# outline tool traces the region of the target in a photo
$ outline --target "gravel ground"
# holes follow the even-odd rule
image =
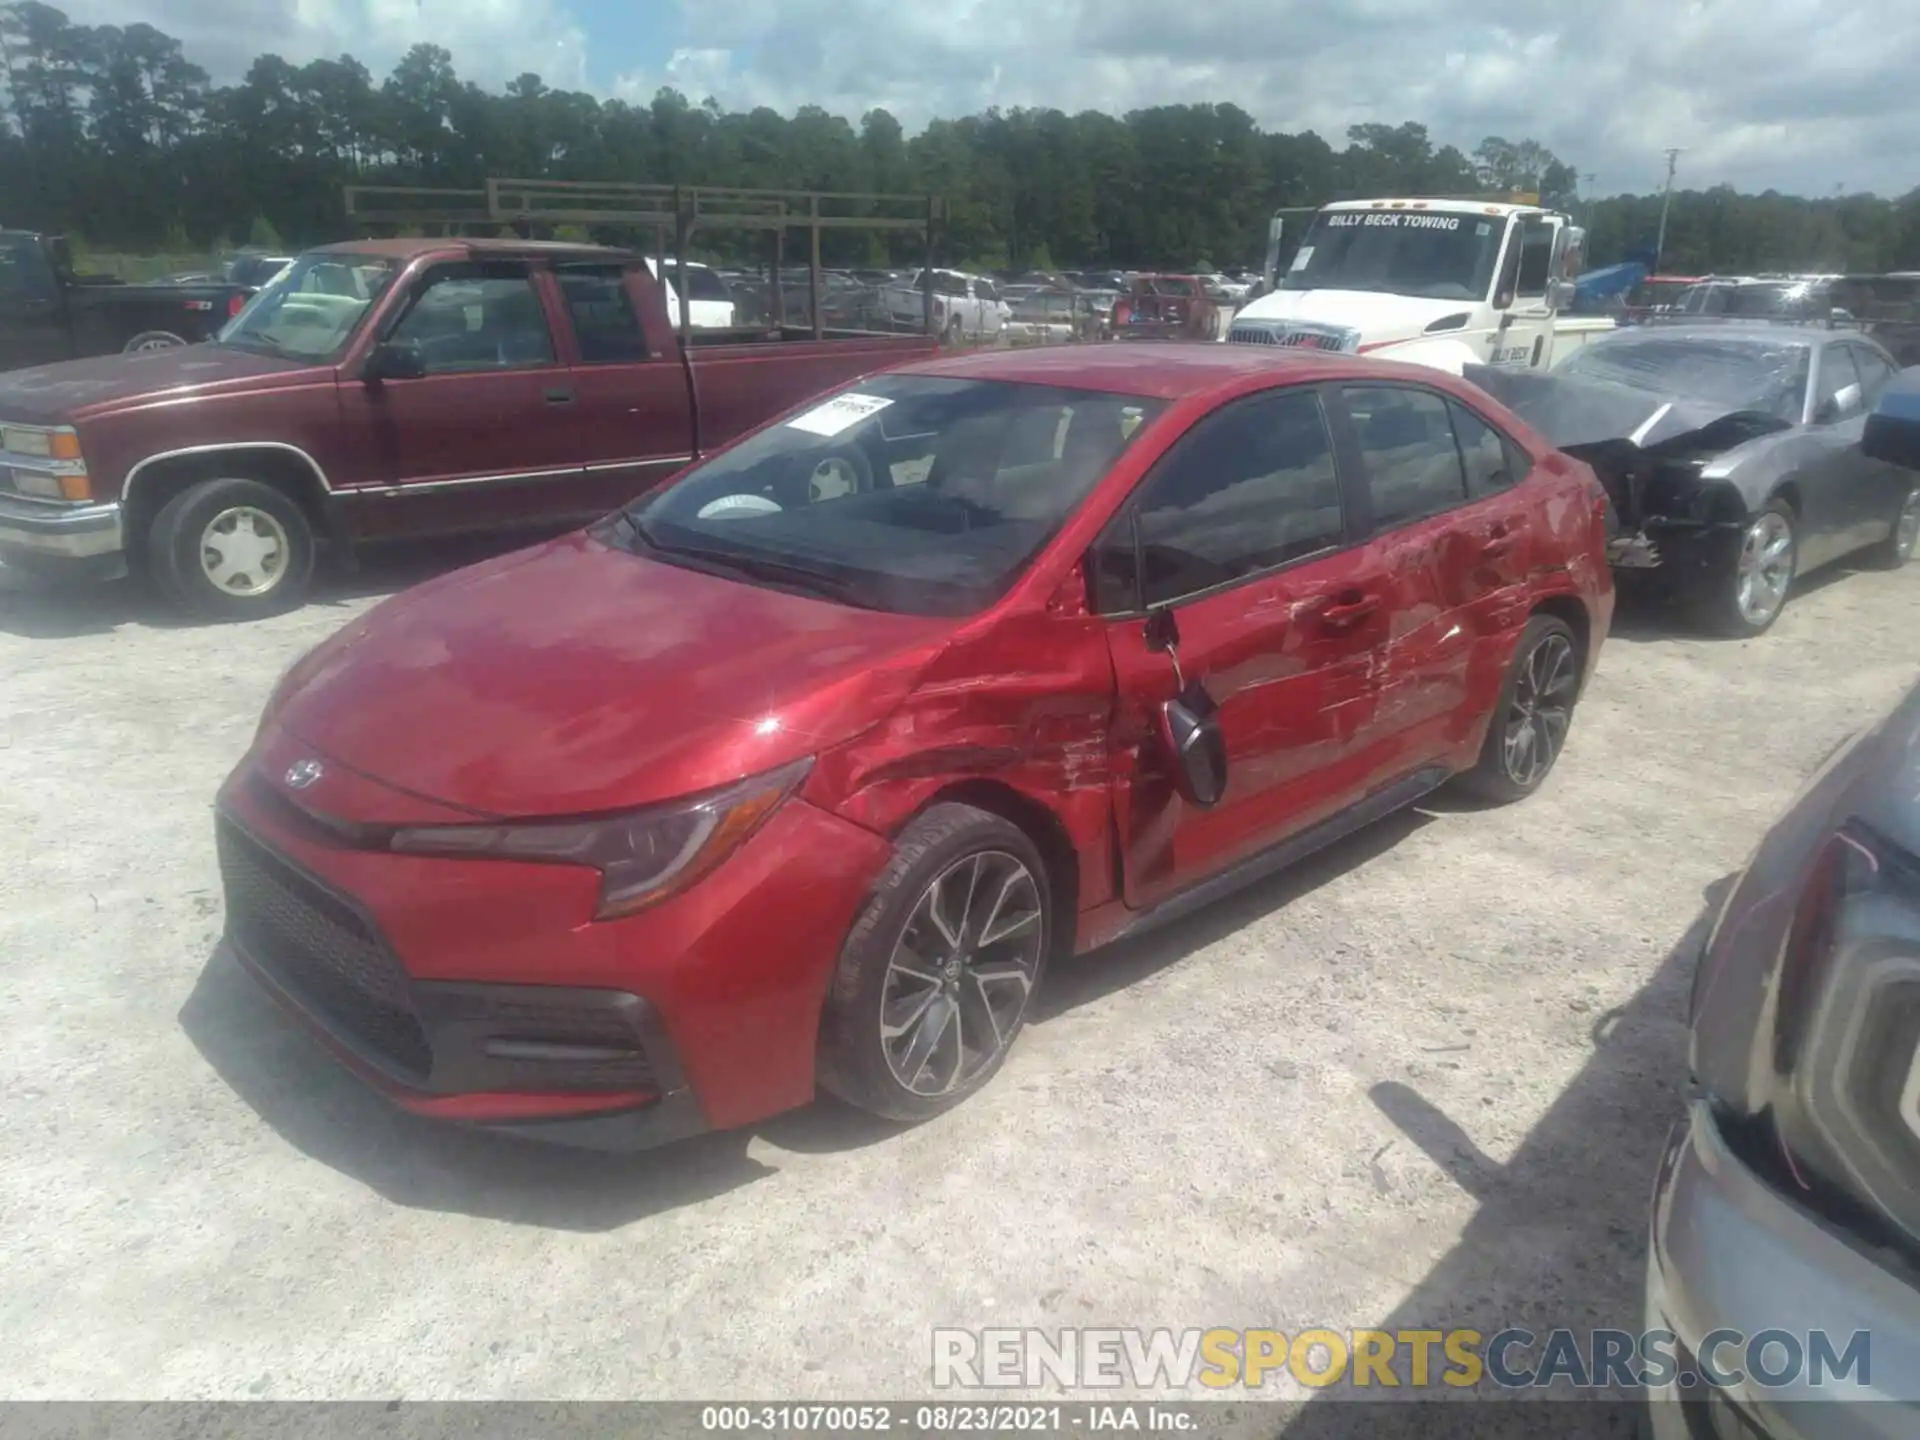
[[[911,1398],[929,1390],[931,1326],[1188,1326],[1635,1325],[1649,1181],[1683,1073],[1683,937],[1814,763],[1914,681],[1920,573],[1840,573],[1803,588],[1772,636],[1742,644],[1687,638],[1658,616],[1627,616],[1611,641],[1556,778],[1530,803],[1494,812],[1435,805],[1380,824],[1303,867],[1178,926],[1056,970],[1013,1059],[988,1091],[946,1118],[905,1131],[829,1105],[636,1158],[563,1152],[434,1127],[394,1112],[334,1066],[213,952],[222,919],[208,808],[277,673],[301,649],[434,562],[413,557],[293,615],[245,627],[181,628],[149,619],[125,588],[52,593],[0,574],[0,1135],[0,1394],[12,1398]]]

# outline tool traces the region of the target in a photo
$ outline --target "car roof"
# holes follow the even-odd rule
[[[400,237],[338,242],[315,248],[320,253],[375,255],[407,260],[421,255],[463,249],[476,256],[514,257],[519,256],[573,257],[603,259],[626,259],[631,252],[615,248],[581,243],[483,237]]]
[[[1275,385],[1364,376],[1407,379],[1451,390],[1452,378],[1428,367],[1327,352],[1293,351],[1278,353],[1271,347],[1208,342],[1144,342],[1009,350],[985,350],[908,364],[893,372],[1039,384],[1176,400],[1241,387],[1249,377],[1269,377]]]

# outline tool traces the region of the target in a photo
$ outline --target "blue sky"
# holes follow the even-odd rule
[[[853,118],[881,104],[914,130],[934,116],[972,113],[993,104],[1121,111],[1162,102],[1234,101],[1267,126],[1315,130],[1339,144],[1350,123],[1421,120],[1438,140],[1470,148],[1487,135],[1539,138],[1609,193],[1657,189],[1666,146],[1683,146],[1680,183],[1829,194],[1837,184],[1898,195],[1920,184],[1920,163],[1910,139],[1920,128],[1920,4],[1908,0],[1638,0],[1205,0],[1183,6],[1160,0],[63,0],[73,17],[94,23],[145,20],[184,40],[189,54],[222,81],[237,79],[253,55],[271,49],[296,62],[349,50],[380,74],[422,38],[449,47],[461,75],[495,85],[531,69],[556,86],[645,102],[663,82],[734,108],[818,104]]]

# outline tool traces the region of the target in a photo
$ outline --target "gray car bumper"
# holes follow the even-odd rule
[[[124,547],[120,507],[114,503],[61,506],[0,498],[0,561],[23,568],[68,573],[78,570],[113,572],[124,568]]]
[[[1649,1388],[1651,1429],[1657,1440],[1760,1434],[1783,1440],[1920,1436],[1920,1293],[1777,1192],[1729,1149],[1706,1103],[1696,1103],[1664,1161],[1654,1198],[1645,1319],[1646,1329],[1672,1331],[1689,1356],[1697,1356],[1713,1331],[1732,1330],[1750,1336],[1775,1328],[1801,1337],[1823,1330],[1840,1350],[1857,1331],[1869,1332],[1868,1379],[1854,1375],[1815,1386],[1805,1378],[1774,1389],[1747,1383],[1711,1393],[1704,1384]],[[1726,1345],[1714,1357],[1723,1369],[1741,1364],[1741,1346]],[[1725,1401],[1736,1407],[1752,1430],[1731,1421]]]

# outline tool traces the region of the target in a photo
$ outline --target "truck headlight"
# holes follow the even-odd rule
[[[82,457],[77,432],[71,427],[8,426],[0,431],[0,438],[6,450],[14,454],[75,462]]]
[[[595,919],[606,920],[632,914],[696,883],[738,849],[803,781],[813,764],[809,758],[710,792],[617,815],[567,822],[504,822],[496,824],[402,828],[391,836],[390,847],[397,852],[453,858],[496,858],[586,866],[599,870],[603,880]]]

